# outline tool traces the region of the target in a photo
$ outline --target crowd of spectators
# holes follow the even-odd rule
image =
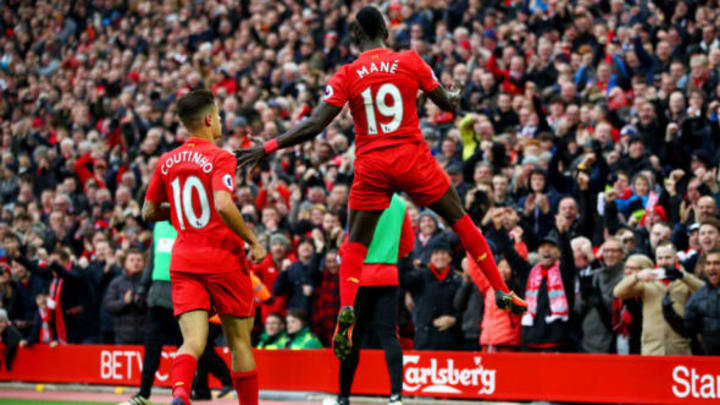
[[[464,88],[461,111],[445,113],[419,96],[421,133],[461,196],[467,210],[489,240],[504,278],[532,305],[527,315],[497,313],[490,287],[477,278],[450,228],[425,207],[408,206],[416,237],[412,268],[401,269],[400,331],[405,346],[441,350],[479,349],[662,354],[718,353],[720,258],[711,253],[720,246],[718,159],[720,91],[720,14],[717,2],[701,0],[461,0],[390,0],[378,5],[388,18],[391,48],[416,50],[446,85]],[[23,346],[39,343],[138,343],[145,312],[135,290],[153,231],[139,216],[145,190],[160,154],[183,143],[189,136],[176,117],[176,99],[191,90],[208,87],[216,94],[223,122],[223,147],[232,151],[275,136],[308,115],[320,101],[325,84],[337,68],[358,55],[349,42],[348,25],[365,0],[216,0],[204,1],[74,0],[38,1],[0,0],[0,295],[2,340]],[[268,258],[253,270],[275,297],[257,310],[257,340],[265,347],[327,347],[338,308],[338,250],[345,236],[348,194],[353,174],[354,127],[347,108],[315,141],[276,153],[260,166],[240,168],[234,196],[244,218],[268,248]],[[683,319],[687,301],[692,305],[692,319]]]

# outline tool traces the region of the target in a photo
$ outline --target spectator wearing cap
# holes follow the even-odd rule
[[[468,184],[464,182],[464,178],[463,174],[462,165],[458,163],[454,162],[445,167],[446,172],[450,178],[452,184],[456,189],[461,199],[461,201],[465,201],[465,196],[470,188]]]
[[[124,266],[124,273],[119,275],[110,282],[103,300],[103,305],[106,311],[114,317],[114,339],[116,344],[139,344],[143,342],[144,334],[144,326],[146,315],[146,307],[143,303],[139,303],[137,297],[145,261],[144,255],[140,250],[132,249],[125,255]]]
[[[294,254],[290,253],[290,243],[287,237],[280,233],[275,233],[270,236],[269,249],[269,253],[261,263],[257,264],[252,264],[252,270],[268,288],[272,288],[275,284],[281,272],[286,270],[297,260]],[[274,300],[269,303],[265,302],[260,307],[261,315],[260,319],[264,321],[269,314],[276,312],[283,314],[287,308],[287,297],[283,296],[276,296]]]
[[[695,273],[695,266],[702,250],[699,241],[699,235],[700,223],[694,223],[687,228],[687,239],[688,241],[686,250],[678,251],[678,259],[681,265],[691,273]]]
[[[642,355],[691,355],[690,340],[676,333],[665,320],[662,313],[662,300],[667,293],[673,302],[675,311],[682,315],[686,304],[691,294],[703,286],[704,282],[693,275],[686,272],[678,266],[675,247],[670,243],[659,245],[656,251],[656,265],[661,271],[646,269],[625,278],[614,288],[614,297],[625,300],[635,297],[640,297],[643,303]]]
[[[670,296],[666,295],[662,302],[664,318],[674,331],[685,337],[690,338],[700,335],[705,355],[720,355],[720,309],[718,305],[720,301],[720,250],[713,250],[707,253],[703,271],[708,283],[692,294],[687,303],[683,316],[678,315],[674,308],[675,306]]]
[[[304,237],[298,242],[297,253],[298,261],[294,263],[287,268],[282,268],[277,278],[273,287],[273,295],[277,297],[282,296],[287,296],[287,308],[303,311],[305,315],[312,314],[312,298],[315,285],[314,281],[317,276],[320,258],[315,252],[315,247],[312,239]]]
[[[641,171],[642,170],[651,169],[651,165],[648,157],[645,153],[645,142],[640,135],[630,138],[628,146],[628,151],[626,155],[620,158],[615,167],[611,167],[611,170],[621,170],[632,175]]]
[[[451,267],[453,257],[450,243],[444,238],[437,238],[432,244],[429,249],[431,253],[429,266],[402,272],[401,277],[401,286],[412,294],[415,304],[414,317],[415,325],[414,348],[418,350],[455,350],[461,347],[460,315],[453,305],[453,300],[462,283],[462,278]]]
[[[569,240],[570,223],[563,215],[557,215],[555,226],[558,236],[549,236],[542,238],[538,247],[539,262],[533,266],[519,255],[507,235],[497,238],[499,249],[508,261],[511,267],[517,274],[520,285],[524,287],[524,297],[528,302],[528,310],[522,318],[522,344],[524,350],[539,352],[557,352],[574,351],[578,337],[573,330],[570,309],[574,307],[576,274],[572,250]]]
[[[415,267],[419,267],[421,263],[426,265],[430,262],[431,250],[437,240],[445,238],[444,234],[439,227],[439,221],[435,213],[429,210],[423,210],[419,216],[419,230],[416,236],[416,240],[412,255]]]
[[[580,277],[580,291],[579,298],[576,302],[576,307],[578,311],[582,329],[582,351],[590,353],[611,353],[615,352],[616,337],[611,322],[613,298],[613,288],[623,279],[625,249],[621,240],[613,237],[606,240],[599,251],[602,258],[602,265],[593,271],[589,277]]]
[[[553,224],[553,214],[561,197],[552,189],[548,183],[545,171],[539,169],[535,169],[530,173],[529,190],[528,194],[518,200],[517,208],[522,210],[523,215],[522,220],[528,224],[528,228],[537,235],[546,235],[551,231]]]

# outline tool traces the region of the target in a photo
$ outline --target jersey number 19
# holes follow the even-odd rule
[[[392,117],[392,119],[388,124],[379,123],[383,133],[390,133],[398,129],[402,123],[403,115],[403,103],[401,94],[398,88],[392,83],[384,83],[378,90],[375,96],[375,105],[380,114],[387,117]],[[376,119],[371,88],[367,87],[361,94],[365,107],[367,122],[367,131],[370,136],[378,133],[378,123]],[[388,106],[385,101],[388,94],[392,99],[392,105]]]

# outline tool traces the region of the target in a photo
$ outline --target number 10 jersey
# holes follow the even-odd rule
[[[147,190],[145,199],[158,205],[164,202],[169,202],[171,209],[171,222],[179,234],[173,246],[170,266],[170,270],[193,273],[220,273],[242,269],[246,271],[244,252],[244,241],[238,236],[222,221],[214,206],[214,191],[226,191],[233,194],[235,182],[236,159],[232,154],[216,146],[208,140],[196,138],[190,138],[181,146],[162,155],[158,161]]]
[[[356,154],[358,158],[370,151],[406,143],[424,142],[420,129],[416,105],[419,89],[428,92],[434,90],[439,84],[432,70],[414,50],[395,52],[386,48],[377,48],[362,53],[355,61],[340,68],[330,80],[325,89],[324,101],[332,106],[343,107],[348,101],[354,122],[356,133]]]

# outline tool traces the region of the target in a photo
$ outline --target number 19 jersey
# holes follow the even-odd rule
[[[439,84],[432,70],[414,50],[395,52],[386,48],[377,48],[362,53],[355,61],[341,67],[331,79],[325,89],[324,101],[332,106],[343,107],[348,101],[356,129],[356,154],[358,158],[369,151],[393,146],[403,143],[415,143],[424,141],[420,130],[416,104],[419,89],[428,92],[434,90]]]
[[[232,154],[216,146],[208,140],[196,138],[190,138],[181,146],[162,155],[158,161],[146,193],[145,199],[158,204],[168,201],[171,207],[171,223],[178,232],[178,236],[172,250],[170,270],[193,273],[219,273],[244,269],[244,241],[224,223],[215,209],[214,202],[214,192],[222,190],[233,194],[235,182],[236,159]]]

